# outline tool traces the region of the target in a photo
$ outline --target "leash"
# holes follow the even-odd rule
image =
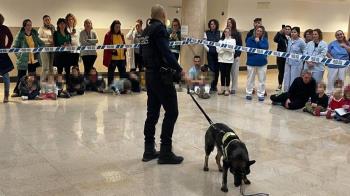
[[[191,97],[192,99],[203,114],[211,126],[212,125],[214,124],[212,120],[210,118],[206,113],[204,110],[199,104],[193,96],[189,89],[189,87],[187,87],[187,92]]]
[[[244,186],[242,181],[242,184],[240,186],[240,194],[243,196],[268,196],[270,195],[266,193],[262,193],[250,194],[248,195],[244,194],[244,190],[245,191],[243,187]]]

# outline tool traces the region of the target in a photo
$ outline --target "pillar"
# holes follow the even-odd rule
[[[188,26],[188,35],[186,36],[202,39],[206,28],[207,3],[207,0],[182,0],[182,19],[181,17],[182,22],[182,26]],[[193,63],[193,56],[198,55],[202,56],[203,63],[205,62],[203,57],[204,53],[204,49],[202,45],[189,45],[185,46],[182,46],[181,51],[181,64],[187,71]]]

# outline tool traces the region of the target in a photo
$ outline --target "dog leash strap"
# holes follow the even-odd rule
[[[210,119],[208,115],[207,115],[203,109],[196,100],[193,96],[192,93],[189,92],[189,86],[188,89],[188,93],[191,97],[193,101],[194,101],[197,106],[201,111],[207,120],[210,124],[211,126],[213,123],[211,119]]]

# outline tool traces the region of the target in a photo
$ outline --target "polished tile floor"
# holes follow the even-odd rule
[[[210,172],[206,173],[202,170],[204,158],[204,135],[208,124],[186,93],[178,93],[180,114],[176,126],[174,137],[174,151],[184,156],[186,161],[181,165],[175,166],[157,165],[156,161],[146,163],[140,162],[143,151],[143,124],[145,119],[146,93],[123,96],[102,95],[91,93],[86,95],[66,100],[23,102],[15,99],[9,104],[0,104],[0,196],[25,195],[138,195],[185,196],[203,195],[207,196],[226,195],[239,195],[239,188],[234,188],[233,178],[229,176],[229,193],[225,194],[220,191],[221,175],[217,170],[212,156],[210,162]],[[198,100],[215,122],[224,122],[231,126],[246,143],[252,159],[258,162],[252,166],[250,178],[252,185],[246,187],[246,193],[263,192],[278,196],[288,195],[297,196],[322,196],[349,195],[350,185],[350,125],[310,116],[299,111],[292,112],[276,106],[272,106],[268,100],[259,104],[255,98],[252,102],[245,101],[243,91],[245,76],[243,72],[240,77],[240,91],[238,95],[228,97],[214,96],[208,100]],[[269,95],[274,91],[277,73],[269,70],[268,83]],[[3,87],[1,83],[1,99]]]

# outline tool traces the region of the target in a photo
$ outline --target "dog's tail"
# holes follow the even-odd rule
[[[188,91],[188,93],[191,97],[192,99],[201,111],[211,126],[213,123],[213,122],[206,113],[196,100],[193,96],[192,93],[189,92],[189,88]]]

